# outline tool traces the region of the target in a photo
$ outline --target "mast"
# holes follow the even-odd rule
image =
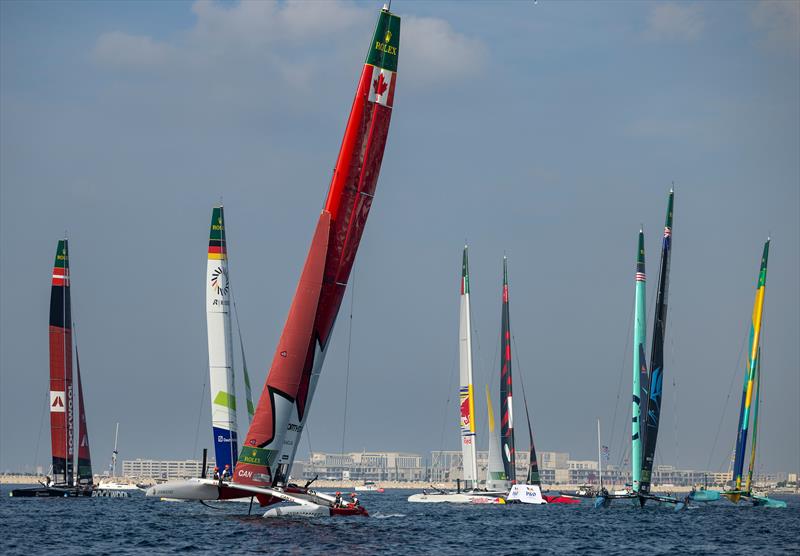
[[[79,415],[79,431],[78,436],[79,440],[78,451],[77,476],[77,484],[80,486],[91,486],[93,482],[93,476],[90,451],[84,399],[83,395],[81,375],[78,350],[76,341],[75,351],[78,389]]]
[[[58,241],[52,277],[49,319],[50,389],[51,442],[53,477],[57,483],[59,478],[63,484],[73,486],[74,444],[73,406],[72,333],[68,239]]]
[[[470,293],[468,258],[468,247],[464,246],[462,261],[462,273],[460,291],[459,352],[460,385],[459,393],[460,426],[462,445],[462,463],[465,485],[467,489],[477,487],[477,461],[475,439],[475,421],[474,396],[472,368]]]
[[[644,438],[639,492],[646,494],[650,492],[651,476],[654,462],[661,408],[664,356],[664,345],[666,329],[668,291],[672,236],[674,191],[670,189],[662,246],[651,351],[650,370],[650,375],[648,383],[645,421],[642,425],[644,429]],[[640,504],[644,504],[646,499],[640,496]]]
[[[508,275],[507,268],[507,257],[503,257],[503,280],[501,326],[501,381],[500,386],[501,408],[501,417],[502,457],[506,475],[512,484],[516,483],[515,452],[513,425],[512,376],[511,342],[510,329]]]
[[[528,484],[541,486],[541,481],[538,466],[538,462],[532,433],[532,429],[526,396],[523,383],[523,398],[529,435],[529,467],[526,482]]]
[[[599,489],[602,490],[603,486],[602,471],[601,440],[600,421],[601,420],[597,419],[597,430],[598,452],[598,463],[599,485]]]
[[[396,84],[401,19],[384,8],[380,13],[361,74],[324,208],[319,217],[305,265],[254,416],[246,437],[234,476],[237,482],[266,486],[286,483],[319,378],[333,328],[344,294],[375,192],[389,129]]]
[[[753,309],[748,353],[747,366],[745,374],[735,452],[733,481],[734,480],[734,491],[741,491],[743,469],[746,447],[754,380],[756,376],[764,300],[770,239],[768,238],[764,245],[760,267]]]
[[[642,384],[647,384],[647,370],[645,354],[646,330],[646,284],[644,238],[643,229],[640,228],[638,239],[637,258],[635,278],[636,282],[635,299],[635,317],[633,343],[633,371],[632,394],[632,443],[631,454],[632,488],[635,493],[639,490],[642,466],[642,449],[641,400],[643,399]]]
[[[118,450],[117,448],[118,442],[118,438],[119,422],[116,422],[115,433],[114,447],[109,468],[111,473],[111,477],[116,477],[116,462],[118,454]]]
[[[210,228],[206,280],[206,306],[212,425],[216,462],[221,472],[227,464],[233,470],[238,450],[237,445],[237,426],[235,385],[233,373],[233,363],[230,309],[230,289],[228,270],[227,250],[223,206],[213,207]]]
[[[749,465],[747,481],[746,480],[745,492],[750,493],[752,485],[752,479],[755,467],[756,452],[757,446],[758,420],[760,390],[761,372],[761,348],[759,347],[757,359],[755,385],[754,404],[753,427],[751,454]]]
[[[489,431],[489,450],[487,468],[486,489],[489,491],[508,491],[509,487],[509,482],[505,473],[503,462],[501,456],[500,444],[496,429],[489,389],[488,384],[486,387],[486,395]]]

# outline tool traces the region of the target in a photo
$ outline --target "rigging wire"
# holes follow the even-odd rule
[[[740,366],[748,333],[745,331],[742,337],[739,353],[735,364],[726,398],[723,405],[723,409],[712,446],[709,455],[706,466],[706,469],[710,469],[711,463],[716,445],[723,425],[725,414],[729,405],[732,389],[737,375],[740,371]],[[724,459],[717,468],[721,470],[724,463]],[[725,457],[728,457],[727,452]],[[747,330],[746,325],[745,330]]]
[[[46,409],[50,408],[49,407],[49,388],[45,394],[46,402],[42,407],[42,410],[40,420],[40,425],[38,434],[36,444],[34,459],[34,465],[38,464],[38,457],[40,444],[45,416]]]
[[[201,399],[198,416],[196,424],[196,430],[192,454],[197,454],[197,448],[199,436],[199,432],[200,424],[202,417],[203,407],[204,405],[203,400],[205,396],[206,381],[204,379],[202,391],[200,399]]]
[[[629,318],[626,335],[625,347],[622,356],[622,362],[620,366],[620,372],[617,390],[617,394],[612,421],[611,433],[611,437],[609,442],[609,446],[614,446],[614,440],[616,429],[616,422],[617,414],[622,388],[623,378],[625,374],[625,366],[630,345],[631,333],[633,322],[635,306],[635,295],[631,302],[629,313]],[[625,440],[625,436],[623,431],[621,443],[624,447]],[[620,454],[624,451],[621,445]],[[630,416],[631,413],[626,414]]]
[[[346,371],[345,392],[343,414],[343,418],[341,445],[340,453],[344,455],[344,447],[345,443],[347,411],[348,406],[349,380],[351,364],[352,328],[353,330],[353,314],[355,290],[355,272],[352,272],[351,277],[352,286],[350,292],[350,304],[349,325],[346,364]]]

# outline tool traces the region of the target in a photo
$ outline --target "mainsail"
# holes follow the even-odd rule
[[[667,212],[662,247],[651,351],[650,370],[647,390],[646,409],[642,426],[644,430],[643,448],[639,492],[647,495],[650,490],[651,476],[655,455],[661,408],[664,356],[664,345],[666,329],[668,288],[669,284],[669,271],[671,254],[674,190],[669,193]],[[645,498],[640,498],[641,503],[645,504]]]
[[[753,428],[751,448],[751,455],[749,464],[748,473],[745,489],[746,492],[751,492],[753,474],[755,469],[755,462],[757,451],[758,420],[760,388],[761,364],[761,350],[759,346],[757,359],[755,385],[754,388],[754,403]]]
[[[389,128],[396,84],[401,19],[384,8],[380,13],[359,82],[324,208],[319,218],[306,261],[269,373],[241,452],[234,476],[237,483],[264,486],[284,484],[299,444],[298,440],[307,419],[333,328],[343,297],[375,192]]]
[[[511,342],[509,308],[509,294],[507,264],[507,258],[503,257],[503,274],[501,332],[501,382],[500,386],[501,410],[502,457],[506,476],[511,483],[516,483],[515,456],[515,450],[513,426],[512,373]]]
[[[79,440],[78,451],[77,476],[78,485],[91,487],[93,483],[93,475],[91,463],[91,459],[84,401],[81,376],[79,356],[76,341],[76,351],[75,349],[78,390],[79,414],[79,419],[78,436]]]
[[[222,471],[226,465],[233,469],[238,451],[235,385],[233,373],[233,358],[230,314],[231,310],[226,238],[223,206],[213,207],[210,228],[206,281],[206,306],[212,425],[216,464]]]
[[[59,240],[52,274],[49,325],[50,379],[50,409],[52,464],[54,480],[69,486],[73,485],[74,435],[73,418],[73,392],[72,337],[68,239]]]
[[[734,487],[735,491],[741,491],[743,471],[750,417],[750,412],[753,395],[754,384],[757,375],[759,355],[761,330],[767,272],[770,239],[764,245],[758,278],[756,294],[753,309],[748,351],[747,366],[745,373],[735,451],[733,474]]]
[[[510,483],[506,475],[500,452],[500,444],[495,425],[494,415],[488,386],[486,386],[486,395],[489,430],[489,447],[487,469],[486,489],[489,491],[500,491],[507,492],[510,487]]]
[[[635,279],[636,283],[635,298],[635,317],[633,343],[633,371],[632,394],[632,441],[631,454],[632,488],[635,493],[639,490],[641,477],[642,463],[642,443],[641,404],[642,399],[646,399],[643,395],[642,386],[647,384],[647,369],[645,355],[646,329],[646,284],[644,238],[643,230],[640,229],[638,239],[637,258]]]
[[[459,392],[459,410],[462,452],[462,458],[463,478],[467,487],[476,488],[478,479],[476,451],[474,393],[472,373],[471,318],[470,305],[470,291],[468,257],[468,249],[466,245],[463,250],[462,263],[462,272],[460,292],[459,347],[459,377],[460,381]]]

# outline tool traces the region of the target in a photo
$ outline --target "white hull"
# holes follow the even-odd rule
[[[114,491],[136,491],[140,490],[139,487],[134,484],[130,483],[122,483],[114,481],[102,481],[97,485],[97,490]]]
[[[510,501],[516,501],[528,504],[545,504],[547,503],[542,496],[540,487],[536,485],[513,485],[507,499]]]
[[[298,506],[285,506],[273,508],[267,511],[263,516],[264,518],[275,517],[322,517],[331,515],[329,506],[312,505]]]
[[[183,480],[169,481],[165,483],[152,486],[146,490],[146,497],[157,497],[162,499],[171,501],[175,499],[186,500],[217,500],[219,497],[219,489],[216,483],[210,482],[206,479],[189,479]]]
[[[446,503],[469,504],[504,504],[505,500],[501,494],[497,493],[441,493],[435,492],[433,493],[421,493],[413,495],[408,498],[408,502],[425,503]]]

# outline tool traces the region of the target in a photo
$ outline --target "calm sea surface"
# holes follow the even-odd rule
[[[258,511],[247,517],[248,505],[239,503],[215,503],[216,510],[197,503],[170,503],[148,498],[139,493],[128,499],[21,499],[8,497],[10,486],[0,488],[0,554],[49,554],[53,555],[92,554],[172,554],[177,553],[284,554],[334,553],[347,554],[591,554],[767,554],[800,554],[800,496],[778,495],[790,505],[785,509],[754,508],[719,502],[677,513],[668,508],[650,504],[642,510],[620,501],[609,509],[594,510],[589,500],[578,506],[531,506],[527,505],[483,506],[408,503],[405,498],[414,491],[389,491],[383,494],[366,493],[361,497],[372,518],[264,519]]]

